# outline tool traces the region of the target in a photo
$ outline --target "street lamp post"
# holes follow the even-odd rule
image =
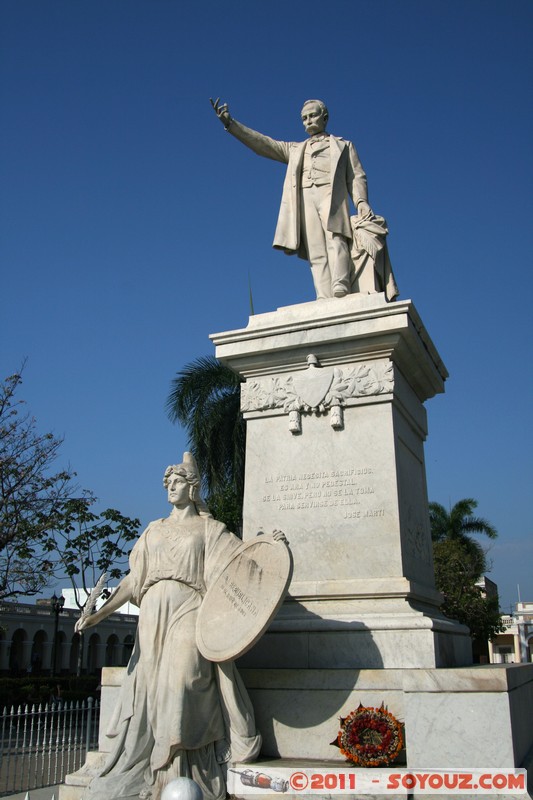
[[[52,655],[52,662],[51,669],[52,677],[56,677],[57,665],[57,648],[58,630],[59,616],[64,606],[65,600],[62,596],[58,598],[54,592],[50,602],[52,612],[55,616],[54,633]]]

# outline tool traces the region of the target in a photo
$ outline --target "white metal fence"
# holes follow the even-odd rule
[[[89,697],[85,702],[60,703],[4,709],[0,719],[0,797],[15,793],[62,783],[66,774],[76,771],[84,763],[87,751],[96,748],[98,739],[99,704]]]

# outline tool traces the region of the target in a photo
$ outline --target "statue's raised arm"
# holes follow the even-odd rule
[[[230,115],[228,104],[218,98],[210,102],[226,131],[259,155],[288,164],[273,246],[289,254],[296,254],[310,263],[317,299],[337,297],[360,291],[370,292],[385,291],[388,299],[392,299],[398,294],[387,255],[385,260],[387,267],[380,270],[371,257],[363,259],[365,275],[361,273],[361,261],[358,241],[355,254],[352,247],[354,219],[371,221],[378,224],[366,225],[366,237],[380,237],[379,243],[371,248],[372,253],[379,251],[386,257],[385,237],[387,232],[384,220],[374,216],[368,201],[366,176],[354,145],[345,139],[331,135],[326,130],[329,114],[326,105],[320,100],[307,100],[302,107],[301,117],[308,139],[302,142],[285,142],[274,139],[245,126]],[[359,215],[351,219],[350,200]]]
[[[220,98],[217,98],[214,102],[211,98],[211,103],[218,117],[223,124],[226,131],[227,131],[257,154],[273,160],[280,161],[287,164],[289,160],[289,143],[278,141],[245,126],[241,123],[231,117],[227,103],[220,103]]]

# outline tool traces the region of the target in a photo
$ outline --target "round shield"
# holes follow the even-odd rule
[[[258,640],[270,623],[284,599],[292,575],[292,559],[290,551],[284,542],[274,540],[272,536],[262,535],[242,545],[231,558],[208,589],[200,609],[197,621],[196,634],[198,648],[204,657],[215,662],[232,660],[242,655]]]

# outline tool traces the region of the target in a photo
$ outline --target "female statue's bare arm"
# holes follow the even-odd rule
[[[100,609],[93,614],[78,619],[75,626],[75,632],[80,632],[86,628],[94,626],[106,618],[132,599],[132,590],[130,573],[128,573],[118,586],[116,590]]]

